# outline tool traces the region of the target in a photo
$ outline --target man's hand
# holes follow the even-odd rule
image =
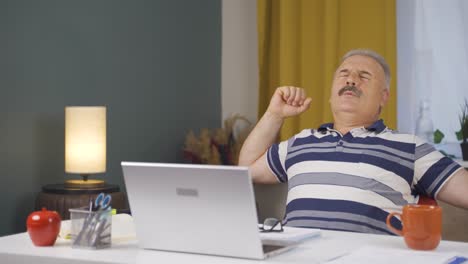
[[[309,108],[312,99],[306,96],[304,89],[298,87],[290,86],[281,86],[283,87],[278,87],[272,97],[269,105],[267,111],[268,112],[278,118],[282,119],[301,114]]]

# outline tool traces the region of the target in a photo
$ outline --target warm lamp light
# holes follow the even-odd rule
[[[94,180],[88,179],[89,174],[102,173],[106,171],[106,107],[98,106],[73,106],[65,108],[65,170],[67,173],[80,174],[83,180],[69,180],[65,182],[68,187],[97,187],[103,185],[105,181],[99,180]]]

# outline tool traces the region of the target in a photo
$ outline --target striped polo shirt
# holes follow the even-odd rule
[[[267,152],[268,165],[279,181],[288,183],[288,192],[284,225],[380,234],[395,234],[386,227],[386,219],[389,212],[401,212],[404,205],[418,202],[419,195],[425,195],[434,198],[445,183],[461,166],[443,155],[431,145],[413,135],[398,133],[386,127],[381,119],[368,127],[355,128],[345,135],[334,129],[332,123],[322,125],[317,129],[306,129],[288,140],[272,145]],[[394,216],[391,221],[395,227],[401,228],[401,221]]]

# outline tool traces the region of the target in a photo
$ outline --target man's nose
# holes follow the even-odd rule
[[[346,84],[346,85],[351,86],[357,86],[358,82],[357,84],[357,78],[356,74],[352,73],[347,77]]]

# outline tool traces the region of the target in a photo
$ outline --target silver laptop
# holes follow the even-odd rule
[[[257,223],[257,216],[253,188],[250,175],[247,167],[203,165],[126,162],[122,162],[125,185],[140,247],[150,249],[257,259],[263,259],[269,256],[283,252],[293,247],[295,243],[286,244],[282,242],[269,241],[270,245],[262,244]]]

